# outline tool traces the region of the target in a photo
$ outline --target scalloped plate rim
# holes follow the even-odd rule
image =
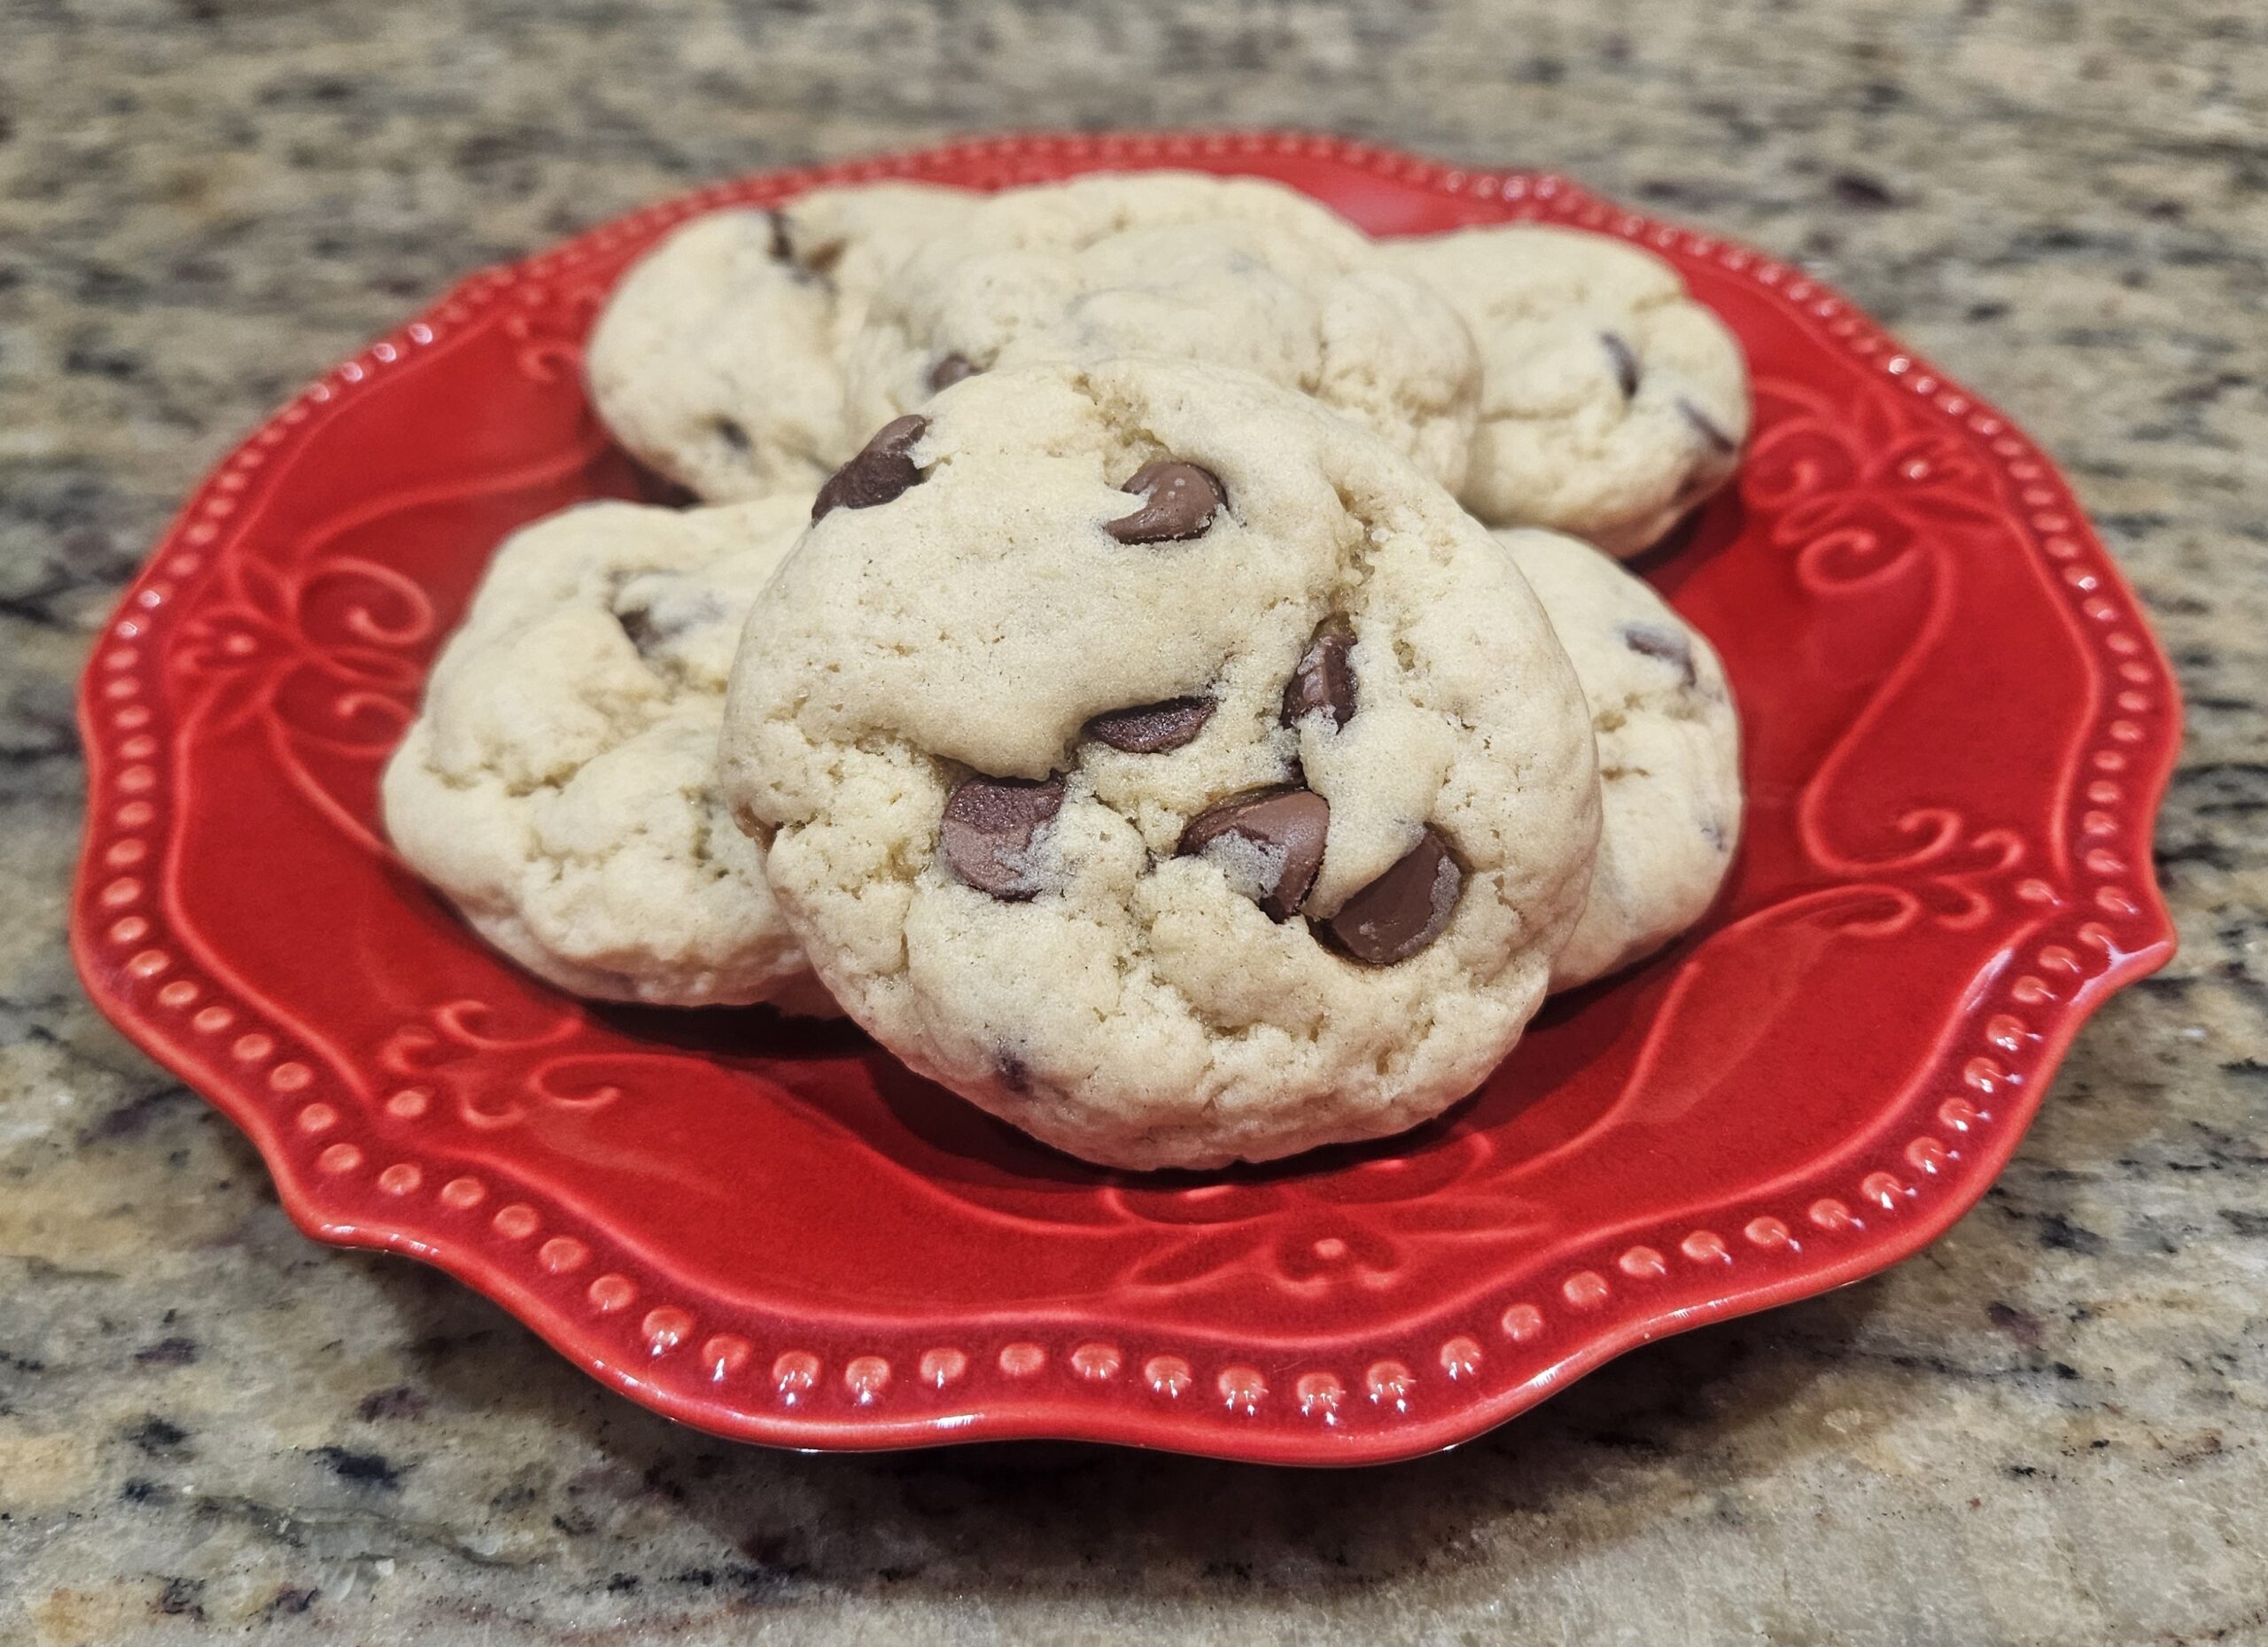
[[[2150,861],[2134,882],[2150,942],[2118,952],[2043,1025],[2029,1076],[1958,1188],[1932,1197],[1840,1260],[1740,1285],[1729,1278],[1709,1301],[1682,1308],[1624,1309],[1611,1325],[1583,1333],[1533,1376],[1500,1391],[1385,1430],[1292,1429],[1273,1426],[1223,1433],[1192,1426],[1193,1413],[1107,1405],[1068,1391],[991,1398],[981,1412],[843,1419],[788,1412],[777,1418],[688,1397],[594,1349],[589,1330],[476,1244],[406,1216],[388,1227],[323,1212],[322,1197],[284,1150],[272,1112],[222,1078],[207,1078],[198,1045],[142,1010],[119,983],[120,967],[97,952],[89,895],[102,874],[89,827],[74,882],[68,936],[75,967],[92,1002],[127,1038],[229,1116],[255,1146],[295,1227],[319,1242],[406,1255],[443,1270],[498,1304],[562,1355],[612,1388],[673,1419],[727,1438],[809,1450],[878,1451],[1001,1441],[1082,1441],[1254,1463],[1300,1465],[1379,1464],[1435,1453],[1481,1435],[1628,1349],[1675,1332],[1815,1296],[1882,1271],[1933,1242],[1981,1200],[2022,1140],[2074,1037],[2108,998],[2171,959],[2177,938]],[[1460,167],[1394,150],[1301,132],[1023,133],[757,174],[686,192],[588,229],[515,262],[468,273],[396,332],[488,287],[586,252],[633,225],[666,222],[720,204],[841,181],[949,173],[954,167],[1033,152],[1084,161],[1117,151],[1136,167],[1277,152],[1332,160],[1438,192],[1510,198],[1510,186],[1622,208],[1552,172]],[[2179,750],[2179,685],[2118,563],[2101,550],[2110,588],[2133,606],[2133,630],[2168,688],[2168,732],[2133,775],[2124,814],[2153,826]],[[191,506],[229,462],[308,397],[303,390],[223,454],[190,492],[92,642],[98,647],[190,523]],[[90,657],[76,703],[90,814],[113,757],[97,721],[97,663]],[[1875,334],[1938,382],[2016,429],[2003,415],[1878,326]],[[1705,238],[1769,266],[1771,258],[1713,231]],[[2101,548],[2083,515],[2073,532]],[[1821,281],[1802,276],[1814,290],[1840,298]],[[1660,224],[1651,214],[1627,213],[1630,221]]]

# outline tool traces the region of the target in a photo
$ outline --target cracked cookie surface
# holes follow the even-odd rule
[[[1054,360],[1085,362],[1132,354],[1187,359],[1248,371],[1307,394],[1368,426],[1443,484],[1456,486],[1468,462],[1480,375],[1472,340],[1452,305],[1325,207],[1284,186],[1256,179],[1161,172],[1097,175],[1011,191],[977,205],[953,229],[917,249],[878,289],[846,360],[852,423],[869,430],[920,406],[933,392],[974,372]]]
[[[788,1010],[831,1014],[764,881],[761,851],[733,825],[715,791],[715,752],[726,681],[743,614],[808,520],[807,495],[681,512],[617,502],[586,503],[521,529],[499,549],[465,618],[431,672],[423,709],[384,773],[381,797],[387,832],[408,865],[447,897],[485,938],[535,974],[586,998],[682,1006],[772,1001]]]
[[[1707,641],[1643,581],[1588,545],[1534,529],[1496,533],[1535,592],[1574,666],[1592,715],[1600,773],[1602,826],[1596,861],[1582,918],[1552,967],[1552,989],[1569,989],[1629,965],[1671,941],[1705,913],[1727,875],[1737,846],[1743,814],[1739,723],[1723,667]]]
[[[818,188],[775,209],[733,208],[709,214],[676,230],[628,270],[600,317],[586,350],[586,376],[597,413],[620,442],[649,466],[713,501],[815,487],[864,437],[845,423],[841,352],[882,277],[927,237],[960,221],[973,198],[960,191],[906,183]]]
[[[1738,343],[1713,313],[1691,297],[1674,268],[1650,252],[1609,236],[1545,225],[1507,225],[1379,242],[1390,261],[1431,284],[1462,313],[1483,361],[1479,421],[1461,500],[1491,524],[1540,526],[1567,532],[1625,559],[1650,547],[1734,473],[1751,418],[1745,362]]]
[[[737,818],[767,843],[771,884],[819,974],[850,1014],[908,1063],[1050,1144],[1114,1165],[1203,1167],[1405,1130],[1469,1092],[1517,1040],[1581,910],[1598,825],[1592,731],[1572,667],[1511,557],[1438,486],[1361,427],[1252,376],[1189,362],[1124,361],[985,372],[941,392],[907,430],[885,431],[750,613],[728,700],[719,778]]]

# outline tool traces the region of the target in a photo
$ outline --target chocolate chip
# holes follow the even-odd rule
[[[963,882],[1003,901],[1020,901],[1032,897],[1040,889],[1031,858],[1036,837],[1060,811],[1065,794],[1062,780],[1052,777],[1039,781],[977,778],[964,781],[949,796],[942,820],[938,847],[947,864]]]
[[[842,253],[842,242],[823,243],[815,248],[798,247],[795,242],[792,223],[785,213],[777,207],[764,210],[770,230],[766,254],[783,267],[789,278],[799,285],[832,287],[831,270]]]
[[[659,640],[649,610],[642,608],[634,608],[617,614],[617,622],[635,651],[641,656],[649,656]]]
[[[615,618],[639,655],[652,660],[668,645],[703,625],[723,622],[727,615],[725,607],[713,593],[704,592],[686,593],[664,588],[656,598],[650,598],[643,604],[629,604],[617,608]]]
[[[1324,797],[1305,789],[1274,789],[1230,799],[1189,820],[1177,848],[1181,855],[1205,854],[1223,868],[1238,889],[1252,897],[1272,920],[1282,922],[1299,912],[1322,861],[1328,830],[1329,805]]]
[[[1028,1065],[1014,1052],[1003,1048],[997,1052],[994,1061],[997,1074],[1001,1083],[1009,1092],[1022,1097],[1030,1097],[1034,1091],[1033,1078]]]
[[[739,454],[747,454],[752,448],[752,440],[746,428],[735,419],[724,416],[718,416],[711,420],[711,427],[718,437],[727,446]]]
[[[1737,442],[1689,400],[1682,396],[1677,399],[1676,404],[1681,413],[1713,449],[1721,454],[1730,454],[1737,449]]]
[[[834,272],[841,261],[847,242],[839,237],[799,252],[797,265],[799,274],[810,281],[834,290]]]
[[[1144,497],[1144,506],[1129,515],[1106,524],[1105,530],[1122,544],[1142,544],[1189,540],[1205,533],[1227,500],[1218,478],[1199,465],[1177,460],[1162,460],[1146,464],[1123,484],[1120,490]]]
[[[1625,645],[1635,653],[1666,663],[1681,671],[1684,686],[1696,685],[1697,674],[1689,638],[1683,632],[1668,625],[1643,623],[1624,624],[1620,632]]]
[[[1600,333],[1600,340],[1612,362],[1619,389],[1626,400],[1635,395],[1640,378],[1639,362],[1625,339],[1615,332]]]
[[[819,491],[811,517],[815,522],[837,508],[865,509],[889,502],[925,478],[909,454],[928,428],[928,420],[918,415],[905,415],[885,424],[859,452],[840,468]]]
[[[1186,697],[1096,715],[1086,726],[1088,734],[1115,750],[1133,754],[1153,754],[1178,749],[1192,742],[1208,723],[1216,706],[1211,698]]]
[[[1439,833],[1428,827],[1415,848],[1375,880],[1354,894],[1324,925],[1329,935],[1351,959],[1371,965],[1388,966],[1409,958],[1437,938],[1449,925],[1461,891],[1463,874]]]
[[[726,621],[728,610],[717,593],[680,575],[625,572],[616,577],[609,607],[625,637],[641,656],[654,661],[692,633]]]
[[[982,369],[957,352],[944,355],[931,369],[928,380],[931,392],[939,392],[967,377],[978,374]]]
[[[1285,689],[1280,713],[1280,723],[1290,726],[1311,713],[1328,711],[1336,726],[1343,728],[1356,712],[1357,685],[1350,658],[1355,637],[1345,621],[1333,618],[1319,626]]]

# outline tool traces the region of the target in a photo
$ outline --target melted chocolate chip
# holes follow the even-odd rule
[[[1304,901],[1322,861],[1328,829],[1329,804],[1323,796],[1303,789],[1277,789],[1231,798],[1189,820],[1177,849],[1183,855],[1205,853],[1220,864],[1238,888],[1254,899],[1271,920],[1281,922],[1296,913]]]
[[[969,377],[978,374],[982,369],[958,352],[948,353],[936,361],[930,370],[928,379],[928,386],[933,392],[941,391]]]
[[[1698,679],[1689,638],[1681,631],[1668,625],[1643,623],[1622,625],[1620,634],[1627,648],[1635,652],[1668,664],[1681,672],[1683,684],[1690,688]]]
[[[1062,780],[1053,777],[1038,781],[977,778],[964,781],[949,796],[940,826],[939,850],[946,863],[964,882],[1003,901],[1022,901],[1040,890],[1030,857],[1037,835],[1060,811],[1065,794]]]
[[[778,208],[765,209],[770,232],[767,253],[774,261],[783,266],[788,276],[798,285],[832,287],[831,272],[842,252],[842,242],[824,243],[813,248],[798,247],[794,239],[793,225],[785,213]]]
[[[842,466],[821,487],[813,504],[812,517],[815,522],[837,508],[865,509],[889,502],[925,478],[909,454],[928,427],[927,418],[908,414],[886,423],[857,454]]]
[[[649,656],[660,640],[649,609],[633,608],[617,614],[617,620],[635,651],[641,656]]]
[[[1193,741],[1215,712],[1216,705],[1210,698],[1187,697],[1099,714],[1087,723],[1087,734],[1115,750],[1135,754],[1153,754],[1178,749]]]
[[[834,286],[834,273],[844,252],[847,242],[839,237],[800,252],[798,258],[798,269],[811,279],[832,290]]]
[[[711,420],[713,431],[722,442],[738,454],[746,454],[752,449],[752,440],[746,428],[734,418],[720,415]]]
[[[1336,726],[1343,728],[1356,712],[1357,685],[1350,657],[1355,637],[1343,620],[1332,618],[1319,626],[1285,688],[1280,712],[1281,725],[1291,726],[1312,713],[1328,711]]]
[[[1143,497],[1143,506],[1129,515],[1106,524],[1105,530],[1122,544],[1142,544],[1183,540],[1199,537],[1210,527],[1227,497],[1217,478],[1199,465],[1177,460],[1161,460],[1142,466],[1120,489]]]
[[[1626,340],[1618,334],[1610,331],[1600,333],[1600,340],[1613,365],[1618,385],[1624,398],[1627,400],[1636,392],[1640,377],[1640,364]]]
[[[1720,454],[1730,454],[1737,449],[1737,442],[1689,399],[1680,396],[1676,402],[1679,411],[1711,447]]]
[[[1437,938],[1449,925],[1462,889],[1463,873],[1439,834],[1428,827],[1415,848],[1375,880],[1354,894],[1325,924],[1328,934],[1352,959],[1383,967],[1408,959]]]
[[[680,596],[645,605],[632,605],[616,611],[617,621],[636,651],[643,657],[653,659],[667,646],[703,625],[723,621],[726,612],[722,603],[710,594],[690,598]]]

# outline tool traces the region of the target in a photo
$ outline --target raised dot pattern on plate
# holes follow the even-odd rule
[[[1961,1090],[1931,1096],[1936,1130],[1902,1136],[1842,1185],[1774,1208],[1724,1208],[1731,1244],[1707,1228],[1657,1231],[1616,1248],[1577,1255],[1556,1278],[1528,1278],[1519,1297],[1493,1301],[1485,1317],[1508,1360],[1498,1369],[1475,1333],[1451,1334],[1428,1351],[1449,1384],[1516,1377],[1522,1358],[1557,1354],[1552,1314],[1593,1315],[1678,1286],[1680,1276],[1784,1255],[1866,1232],[1870,1220],[1902,1217],[1988,1154],[1969,1143],[1994,1128],[2002,1092],[2033,1078],[2054,1028],[2039,1018],[2076,1009],[2092,979],[2133,950],[2128,924],[2149,912],[2148,812],[2130,772],[2177,702],[2137,627],[2132,604],[2052,470],[2002,422],[1796,272],[1736,246],[1616,210],[1556,176],[1460,170],[1332,140],[1238,135],[1011,139],[983,149],[989,163],[1014,167],[1299,156],[1333,161],[1438,193],[1487,200],[1512,220],[1557,216],[1716,266],[1804,309],[1837,346],[1932,408],[2007,477],[2031,543],[2119,686],[2097,704],[2068,824],[2090,846],[2072,862],[2075,886],[2033,875],[2023,890],[2051,918],[1996,998],[1977,1002],[1975,1049],[1958,1063]],[[138,997],[252,1073],[319,1176],[303,1192],[317,1197],[374,1195],[480,1230],[479,1210],[501,1200],[483,1233],[558,1285],[594,1257],[580,1236],[531,1241],[547,1220],[524,1190],[400,1152],[414,1129],[371,1130],[379,1113],[397,1124],[427,1116],[432,1095],[405,1086],[364,1114],[302,1049],[286,1050],[257,1007],[201,975],[149,887],[149,867],[169,837],[169,736],[161,658],[205,578],[281,470],[280,451],[401,364],[486,322],[500,303],[553,304],[558,290],[530,285],[643,243],[699,208],[775,199],[819,177],[937,175],[935,154],[869,162],[719,186],[595,230],[522,267],[474,276],[437,307],[329,373],[230,455],[192,501],[123,604],[87,679],[94,795],[79,901],[81,930],[99,933],[120,979],[105,1006],[116,1015]],[[1146,1351],[1137,1377],[1120,1378],[1121,1351],[1100,1340],[1076,1340],[1055,1368],[1039,1344],[1015,1339],[995,1350],[998,1379],[1110,1399],[1178,1400],[1206,1366],[1229,1411],[1257,1412],[1272,1400],[1269,1378],[1250,1363]],[[1420,1384],[1398,1360],[1349,1370],[1306,1369],[1287,1376],[1296,1407],[1338,1414],[1349,1382],[1376,1407],[1405,1410]],[[583,1307],[663,1353],[694,1328],[694,1313],[664,1300],[631,1311],[639,1288],[601,1260]],[[751,1339],[718,1332],[703,1341],[704,1376],[730,1381],[757,1363]],[[843,1397],[877,1402],[892,1387],[887,1356],[866,1352],[843,1363]],[[907,1353],[923,1387],[941,1390],[968,1375],[966,1350],[936,1347]],[[816,1356],[784,1348],[771,1365],[783,1400],[808,1398],[819,1382]],[[215,638],[232,655],[248,655],[265,642],[239,629]]]

